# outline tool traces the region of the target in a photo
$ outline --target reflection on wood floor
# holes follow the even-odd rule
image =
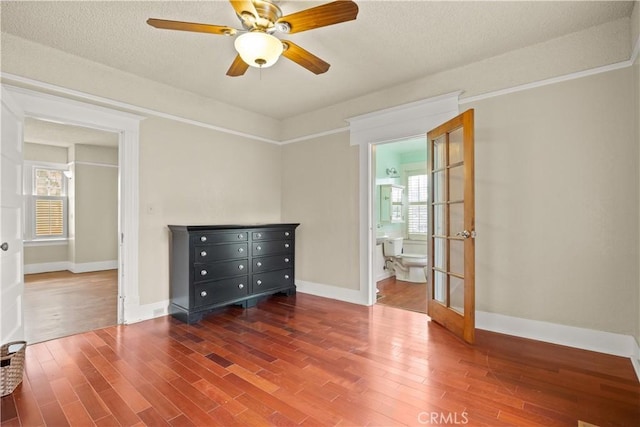
[[[27,348],[24,380],[13,393],[1,399],[0,423],[3,427],[16,426],[347,426],[577,426],[579,419],[600,426],[637,426],[640,418],[640,387],[629,359],[549,344],[478,330],[476,346],[466,344],[422,314],[381,305],[362,306],[300,293],[291,297],[273,296],[246,310],[235,306],[223,309],[190,326],[167,316],[133,324],[115,326],[32,345]]]
[[[25,333],[26,341],[30,344],[115,325],[117,321],[117,270],[75,274],[67,271],[25,275],[24,310]]]
[[[397,280],[394,276],[377,282],[378,296],[376,303],[413,311],[426,313],[427,295],[426,283],[415,283]]]

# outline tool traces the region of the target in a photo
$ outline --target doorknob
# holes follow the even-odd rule
[[[3,251],[7,251],[9,247],[8,243],[7,242],[3,242],[0,246],[0,249]]]
[[[475,238],[476,236],[475,230],[470,232],[468,230],[464,230],[455,234],[457,235],[455,236],[460,236],[464,238],[465,239],[470,238],[468,237]]]

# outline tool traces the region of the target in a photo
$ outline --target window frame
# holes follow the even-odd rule
[[[23,243],[28,246],[33,245],[59,244],[68,242],[69,205],[68,198],[69,179],[64,175],[64,171],[69,171],[69,164],[38,161],[25,161],[23,163],[24,171],[23,175],[24,219],[24,230]],[[36,236],[36,202],[38,199],[47,200],[62,200],[63,204],[63,233],[60,235],[46,236]],[[58,170],[63,172],[61,196],[45,196],[36,194],[36,183],[35,174],[37,169]]]
[[[406,230],[408,239],[413,240],[428,240],[428,228],[424,233],[418,232],[410,232],[411,219],[410,218],[409,211],[411,206],[424,206],[427,211],[425,221],[428,225],[428,200],[426,199],[422,202],[411,202],[409,198],[410,190],[409,180],[411,176],[418,176],[423,175],[427,181],[427,194],[428,192],[428,175],[425,168],[416,169],[412,168],[404,171],[405,175],[404,179],[406,184],[405,188],[406,188],[406,213],[405,217],[406,219]]]

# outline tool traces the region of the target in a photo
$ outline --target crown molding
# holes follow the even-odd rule
[[[350,126],[341,127],[284,140],[275,140],[191,119],[186,118],[136,105],[94,95],[28,78],[0,71],[0,76],[3,82],[10,82],[17,83],[63,96],[68,96],[102,104],[114,108],[131,111],[141,114],[163,118],[253,140],[279,145],[283,145],[300,142],[343,132],[349,131]],[[620,62],[560,76],[490,92],[475,96],[459,98],[459,105],[466,104],[490,98],[518,92],[593,75],[620,69],[632,66],[637,60],[640,49],[640,35],[635,42],[629,59]],[[355,119],[365,118],[369,115],[395,111],[425,101],[423,100],[382,110],[378,112],[369,113],[346,119],[347,121]],[[431,101],[439,97],[429,98]]]
[[[505,89],[498,90],[475,96],[460,99],[459,102],[461,105],[471,103],[482,100],[514,93],[567,81],[611,71],[628,67],[633,64],[628,60],[626,61],[612,64],[578,72],[525,84]]]
[[[633,66],[637,58],[640,47],[640,35],[635,43],[629,59],[624,61],[564,75],[516,86],[510,88],[494,91],[479,95],[470,97],[462,98],[458,101],[461,105],[499,96],[518,92],[562,82],[607,72]]]
[[[213,130],[228,134],[268,143],[275,144],[280,144],[280,142],[272,139],[262,137],[191,119],[186,118],[136,105],[115,100],[55,85],[5,72],[0,72],[0,76],[3,82],[10,83],[27,85],[36,89],[43,90],[59,96],[68,96],[91,102],[96,102],[109,107],[121,110],[126,110],[141,114],[163,118]]]

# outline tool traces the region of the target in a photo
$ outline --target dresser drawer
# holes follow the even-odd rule
[[[286,230],[270,230],[266,231],[256,231],[252,232],[252,237],[251,235],[253,241],[274,240],[281,239],[279,240],[286,239],[290,239],[294,236],[294,231]]]
[[[248,259],[243,259],[241,260],[237,260],[205,264],[195,263],[193,269],[194,283],[209,281],[221,278],[248,274]]]
[[[253,293],[257,293],[271,289],[285,287],[290,287],[294,281],[292,269],[284,269],[286,270],[281,270],[264,273],[256,274],[253,275],[252,290]]]
[[[293,253],[293,242],[290,240],[279,240],[277,241],[272,241],[256,242],[252,243],[252,255],[254,256],[271,255],[283,253]]]
[[[205,243],[209,244],[214,243],[228,243],[244,241],[248,241],[248,232],[241,230],[230,232],[200,232],[194,233],[191,237],[194,244],[198,244]]]
[[[249,294],[249,289],[247,276],[233,278],[211,282],[194,286],[194,307],[200,307],[245,297]]]
[[[253,258],[253,273],[259,273],[268,271],[275,270],[290,268],[293,264],[293,256],[290,254],[282,254],[284,255],[279,255],[256,258]]]
[[[230,244],[206,245],[194,245],[194,259],[196,263],[204,263],[226,259],[243,258],[248,258],[248,243],[234,243]]]

